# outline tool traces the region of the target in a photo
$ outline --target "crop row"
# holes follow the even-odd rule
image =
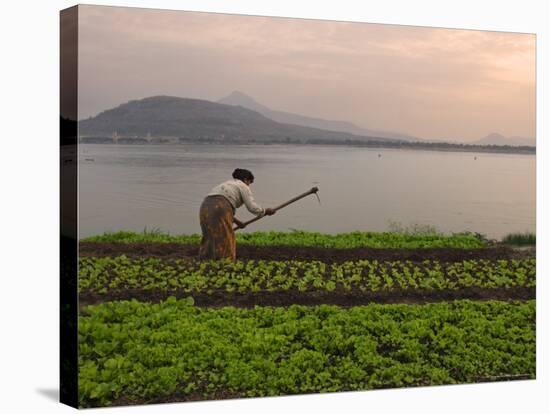
[[[374,304],[345,309],[326,305],[313,307],[293,306],[286,308],[257,307],[253,309],[226,308],[210,309],[193,307],[191,300],[170,298],[164,303],[150,304],[133,301],[111,302],[88,307],[79,320],[79,385],[80,405],[84,407],[122,403],[144,403],[157,401],[279,395],[472,382],[516,378],[535,378],[535,301],[519,302],[475,302],[467,301],[422,305],[384,305]]]
[[[287,291],[336,290],[371,292],[399,289],[442,290],[447,289],[453,290],[470,287],[491,288],[534,287],[536,283],[536,262],[534,258],[517,260],[468,260],[450,263],[428,260],[422,262],[361,260],[329,264],[318,261],[275,261],[255,260],[231,262],[226,260],[208,261],[169,260],[157,258],[129,258],[125,256],[109,257],[85,257],[79,259],[79,291],[106,293],[110,290],[134,289],[167,291],[202,292],[210,293],[216,289],[231,292]]]
[[[455,248],[478,248],[485,247],[486,243],[479,237],[471,233],[460,233],[448,235],[440,234],[416,234],[385,232],[378,233],[374,232],[362,232],[358,231],[331,235],[322,233],[301,231],[285,232],[267,231],[269,232],[240,232],[236,234],[237,243],[242,244],[265,246],[309,246],[331,248],[358,248],[362,247],[379,248],[434,248],[438,247]],[[157,232],[147,232],[141,233],[125,231],[120,231],[96,236],[92,236],[82,239],[83,242],[123,243],[169,243],[198,244],[201,238],[199,234],[183,235],[173,235]]]

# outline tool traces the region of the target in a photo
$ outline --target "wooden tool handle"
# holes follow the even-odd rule
[[[313,188],[306,192],[298,196],[297,196],[290,200],[274,208],[275,212],[276,211],[283,208],[292,203],[311,194],[313,194],[318,192],[318,187],[313,187]]]
[[[315,194],[319,191],[318,187],[313,187],[308,191],[291,199],[284,203],[272,209],[276,211],[281,209],[311,194]],[[246,226],[264,217],[265,217],[265,215],[263,216],[258,216],[250,220],[243,223]],[[242,227],[238,226],[233,229],[237,230]]]

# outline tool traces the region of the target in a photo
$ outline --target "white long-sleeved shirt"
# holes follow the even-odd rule
[[[245,203],[246,208],[253,214],[260,216],[265,215],[265,209],[258,205],[255,201],[249,186],[242,181],[237,179],[233,179],[222,183],[213,188],[207,195],[222,195],[227,198],[234,208],[238,208]]]

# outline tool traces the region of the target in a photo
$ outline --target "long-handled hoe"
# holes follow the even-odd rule
[[[319,191],[318,187],[313,187],[308,191],[295,197],[280,205],[272,209],[276,211],[281,209],[311,194],[315,194],[320,204],[320,199],[317,193]],[[261,219],[261,218],[266,216],[259,216],[247,221],[243,223],[243,226],[237,226],[233,229],[236,230],[245,227],[254,222]]]

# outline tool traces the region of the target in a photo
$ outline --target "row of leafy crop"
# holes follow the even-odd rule
[[[86,407],[117,403],[148,402],[179,399],[210,399],[219,396],[264,396],[424,385],[449,384],[516,378],[535,378],[535,301],[519,302],[475,302],[467,301],[422,305],[384,305],[374,304],[346,309],[325,305],[314,307],[293,306],[286,308],[257,307],[253,309],[224,308],[206,309],[192,306],[192,301],[170,299],[159,304],[150,304],[133,301],[111,302],[88,307],[79,320],[79,405]]]
[[[536,262],[534,258],[490,261],[486,260],[467,260],[451,263],[428,260],[422,262],[361,260],[329,264],[318,261],[279,261],[253,260],[232,262],[228,260],[210,261],[195,261],[154,258],[129,258],[125,256],[109,257],[85,257],[79,259],[79,291],[106,293],[110,290],[136,289],[147,290],[198,292],[210,293],[215,290],[246,292],[297,290],[301,291],[322,290],[333,291],[338,289],[368,292],[399,289],[440,290],[474,287],[489,288],[533,287],[536,283]]]
[[[285,232],[268,231],[264,232],[236,233],[237,243],[264,246],[310,246],[332,248],[357,248],[361,247],[382,248],[434,248],[438,247],[457,248],[478,248],[485,247],[486,243],[474,234],[468,233],[460,233],[448,235],[440,234],[415,234],[384,232],[380,233],[372,232],[362,232],[358,231],[331,235],[322,233],[301,231]],[[125,231],[119,231],[85,238],[80,241],[87,242],[143,243],[151,242],[169,243],[196,244],[200,242],[201,236],[197,234],[187,235],[171,235],[167,233],[155,232],[146,232],[142,233]]]

